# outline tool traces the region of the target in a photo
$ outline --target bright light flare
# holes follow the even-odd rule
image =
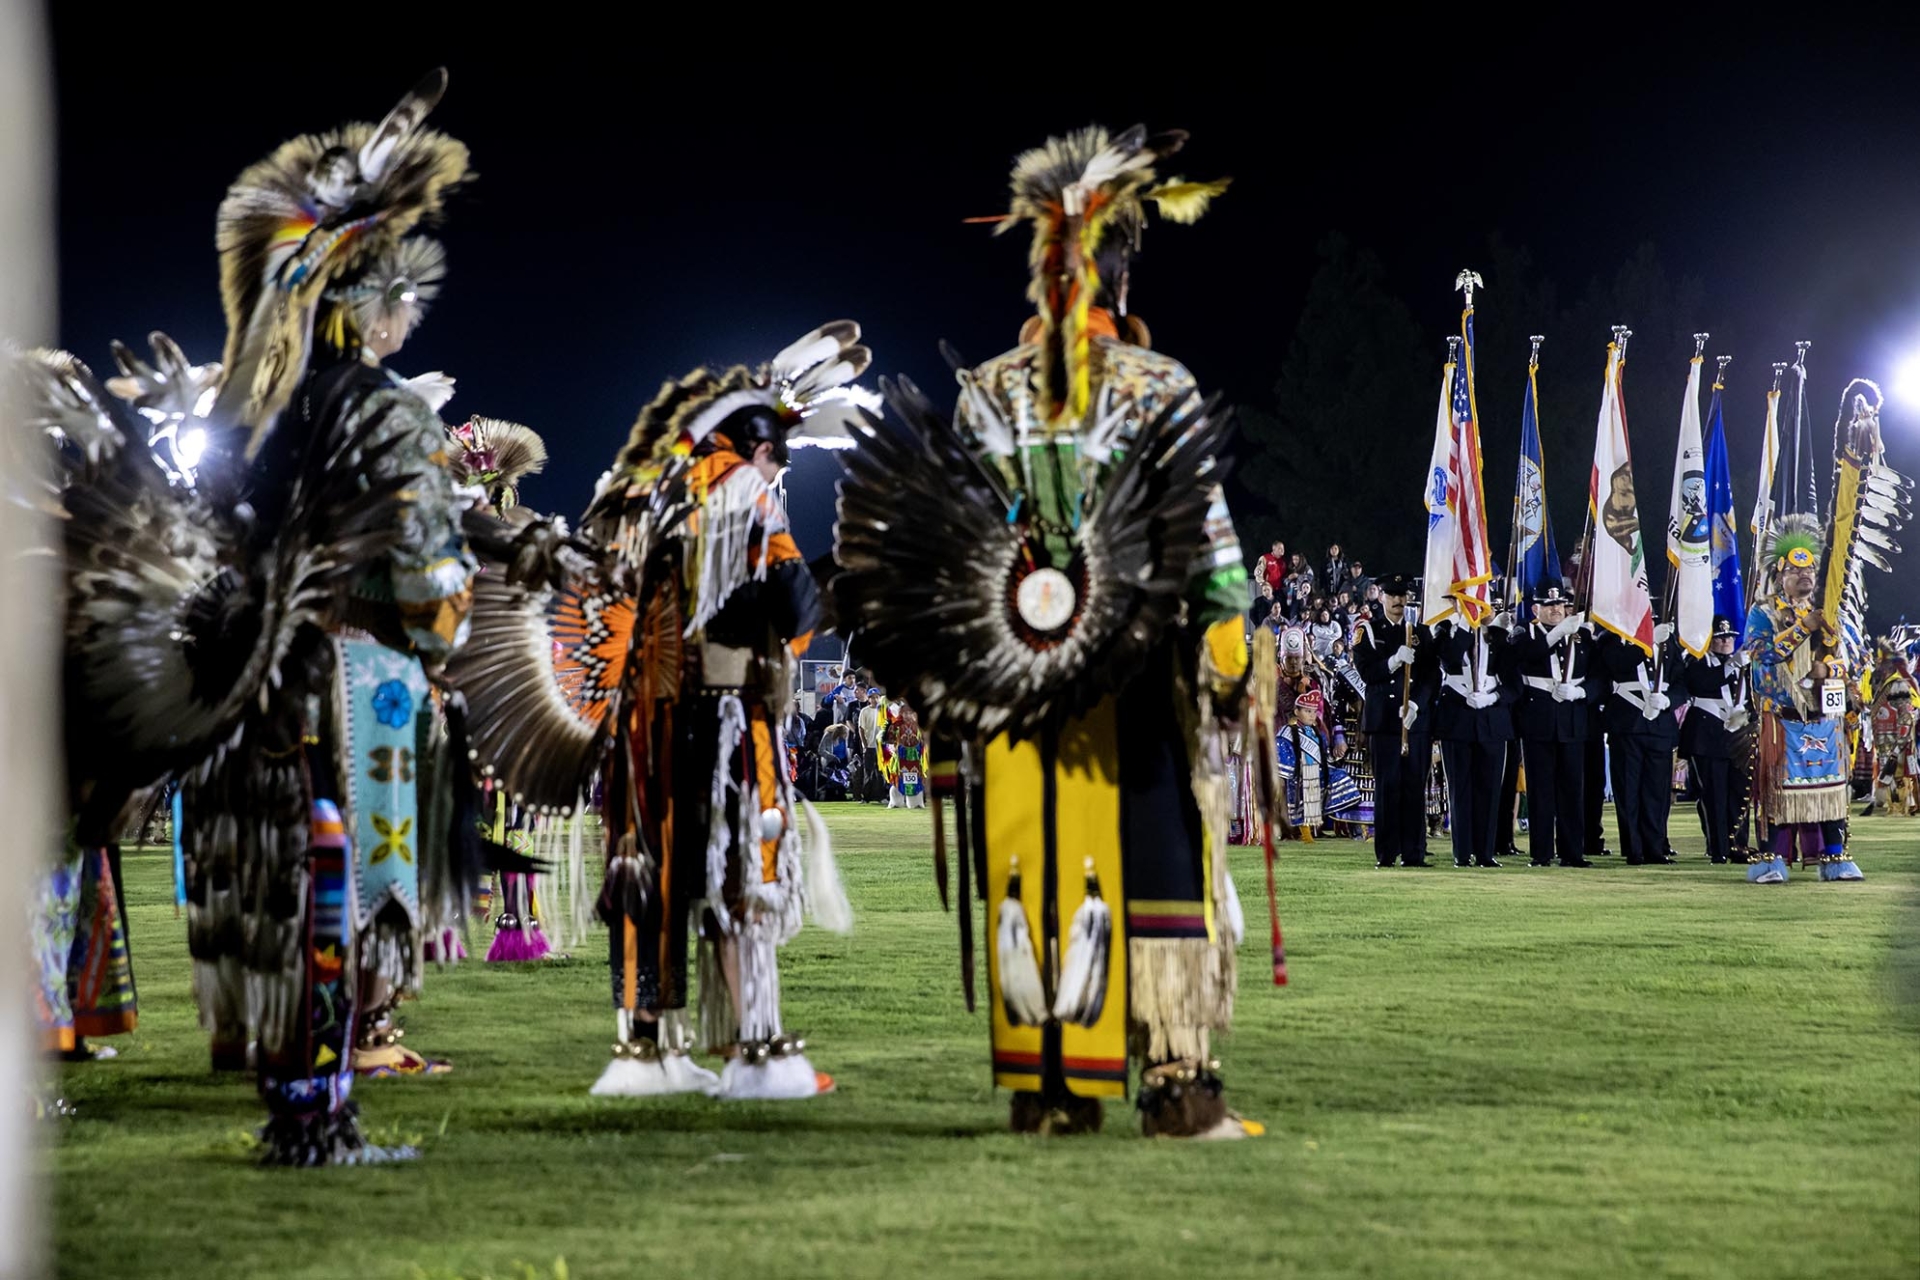
[[[204,429],[192,426],[181,433],[176,443],[175,455],[180,464],[189,470],[195,468],[203,455],[207,444],[207,435]]]
[[[1892,397],[1910,409],[1920,409],[1920,352],[1916,352],[1903,359],[1895,369],[1890,388]]]

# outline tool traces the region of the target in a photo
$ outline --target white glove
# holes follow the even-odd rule
[[[1739,666],[1744,667],[1750,664],[1753,659],[1753,655],[1751,651],[1746,649],[1739,649],[1734,656],[1735,660]]]
[[[1670,697],[1663,692],[1655,691],[1649,695],[1648,704],[1656,716],[1668,710],[1672,705]]]
[[[1390,672],[1412,665],[1415,661],[1415,652],[1410,646],[1402,644],[1388,660],[1388,667]]]
[[[1656,645],[1664,645],[1672,636],[1674,629],[1671,623],[1663,622],[1655,626],[1653,634]]]
[[[1551,629],[1547,638],[1550,645],[1557,645],[1578,631],[1585,623],[1585,614],[1572,614]]]
[[[1512,611],[1502,610],[1493,616],[1486,625],[1491,628],[1509,632],[1513,631],[1514,621]]]
[[[1409,700],[1403,709],[1401,718],[1403,726],[1410,729],[1416,721],[1420,711],[1420,705],[1416,702]]]
[[[1749,723],[1750,715],[1745,707],[1736,708],[1728,714],[1725,724],[1729,732],[1737,733]]]
[[[1565,702],[1572,702],[1584,700],[1587,691],[1583,685],[1573,682],[1563,682],[1556,685],[1554,695],[1556,701]]]
[[[1485,709],[1495,704],[1498,697],[1497,693],[1490,691],[1477,691],[1469,694],[1467,700],[1469,706],[1474,709]]]

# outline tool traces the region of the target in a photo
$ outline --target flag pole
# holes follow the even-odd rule
[[[1661,617],[1670,624],[1678,626],[1674,614],[1677,603],[1679,568],[1669,557],[1661,608]],[[1711,336],[1708,332],[1698,332],[1691,335],[1697,346],[1692,360],[1704,361],[1704,347]]]
[[[1731,355],[1721,355],[1716,357],[1716,370],[1715,379],[1712,389],[1715,394],[1723,395],[1725,388],[1725,370],[1733,358]],[[1735,548],[1737,552],[1737,507],[1736,505],[1734,518]],[[1732,620],[1742,629],[1744,635],[1744,618]],[[1731,482],[1729,476],[1729,489],[1731,492]],[[1717,585],[1715,591],[1717,596],[1718,592]]]
[[[1520,494],[1516,486],[1507,567],[1507,608],[1516,614],[1520,603],[1520,594],[1517,580],[1518,570],[1518,549],[1523,533],[1523,517]],[[1528,396],[1534,412],[1536,436],[1539,430],[1538,420],[1537,373],[1540,347],[1544,340],[1544,335],[1529,335],[1530,353],[1528,367]],[[1542,463],[1545,451],[1542,447]],[[1542,484],[1544,495],[1544,474]]]
[[[1760,477],[1765,487],[1764,502],[1757,504],[1762,516],[1753,529],[1754,558],[1752,571],[1746,583],[1746,602],[1750,613],[1760,596],[1761,584],[1769,575],[1763,554],[1778,512],[1773,496],[1777,484],[1783,496],[1793,493],[1793,477],[1781,475],[1778,441],[1778,404],[1784,377],[1790,366],[1783,362],[1772,363],[1772,385],[1768,396],[1767,435],[1763,440],[1763,471],[1767,461],[1767,450],[1772,449],[1771,464],[1776,475]],[[1757,733],[1749,725],[1741,757],[1743,770],[1740,780],[1742,804],[1737,826],[1741,846],[1751,853],[1755,826],[1764,824],[1764,815],[1757,810],[1753,801],[1753,785],[1757,774],[1760,742]],[[1796,362],[1804,372],[1805,343],[1796,343]]]
[[[1592,558],[1595,513],[1590,478],[1590,490],[1580,543],[1581,551],[1581,568],[1575,594],[1581,612],[1587,612],[1590,606],[1592,583]],[[1605,376],[1610,379],[1619,376],[1611,358],[1617,353],[1619,364],[1623,369],[1628,342],[1633,331],[1626,325],[1610,326],[1611,336],[1609,365]]]
[[[1677,612],[1680,565],[1668,556],[1668,568],[1665,581],[1660,616],[1671,629],[1671,635],[1680,633]],[[1657,689],[1663,671],[1665,646],[1656,642],[1652,656],[1655,685]],[[1704,361],[1704,348],[1711,333],[1697,332],[1692,335],[1696,345],[1693,362]]]
[[[1465,267],[1456,276],[1454,288],[1463,293],[1464,300],[1462,321],[1464,342],[1473,306],[1474,290],[1485,285],[1480,273]],[[1466,376],[1469,408],[1474,433],[1477,439],[1479,423],[1475,389],[1473,383],[1473,353],[1470,344],[1466,349],[1463,363],[1455,376]],[[1469,623],[1476,642],[1475,664],[1474,671],[1478,671],[1484,652],[1484,630],[1476,613],[1463,607],[1462,613]],[[1476,506],[1477,518],[1484,526],[1484,496],[1483,492]],[[1471,454],[1475,468],[1481,466],[1477,445]],[[1477,488],[1484,483],[1484,475],[1476,475],[1472,482]],[[1472,530],[1461,529],[1461,537],[1474,536]],[[1490,573],[1490,566],[1480,565],[1475,570],[1486,569]]]
[[[1794,461],[1792,481],[1796,503],[1803,458],[1803,424],[1806,402],[1805,384],[1806,380],[1805,356],[1811,344],[1810,340],[1795,342],[1796,356],[1793,368],[1796,379],[1796,398],[1793,433],[1794,445]],[[1806,459],[1807,513],[1817,517],[1818,498],[1811,457]]]
[[[1400,735],[1400,754],[1404,757],[1410,755],[1410,734],[1406,711],[1411,699],[1411,684],[1412,664],[1402,667],[1402,686],[1399,706],[1401,730]],[[1458,363],[1462,336],[1450,334],[1447,339],[1448,347],[1447,368],[1452,371],[1450,377],[1457,378],[1460,374]],[[1410,615],[1403,609],[1402,623],[1403,633],[1402,639],[1403,645],[1410,648],[1414,643],[1413,623]]]
[[[1766,576],[1763,554],[1774,520],[1775,508],[1772,496],[1776,482],[1776,475],[1767,475],[1759,478],[1765,490],[1762,503],[1757,504],[1764,517],[1752,529],[1754,550],[1752,571],[1746,583],[1746,604],[1749,612],[1758,598],[1761,580]],[[1772,363],[1772,386],[1768,396],[1767,422],[1763,429],[1769,433],[1763,441],[1763,469],[1769,461],[1775,474],[1780,470],[1777,444],[1778,404],[1782,383],[1789,366],[1783,362]]]
[[[1590,614],[1594,569],[1594,548],[1597,516],[1590,462],[1589,496],[1582,538],[1581,585],[1576,598],[1582,614]],[[1611,326],[1613,338],[1610,348],[1603,399],[1610,393],[1618,399],[1627,346],[1633,330],[1624,325]],[[1571,677],[1583,627],[1575,631],[1570,639],[1566,666],[1567,678]],[[1620,411],[1623,429],[1625,424],[1623,407]]]
[[[1725,388],[1725,370],[1733,358],[1731,355],[1721,355],[1716,357],[1716,372],[1712,390],[1716,394],[1723,395]],[[1737,552],[1737,505],[1734,516],[1735,548]],[[1744,618],[1732,620],[1744,631]],[[1715,590],[1717,596],[1718,590],[1716,585]]]

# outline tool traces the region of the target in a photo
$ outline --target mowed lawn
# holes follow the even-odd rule
[[[932,880],[926,813],[828,809],[858,921],[847,939],[808,930],[785,952],[788,1021],[840,1091],[802,1104],[590,1099],[611,1035],[604,959],[591,944],[570,961],[434,971],[408,1018],[409,1043],[458,1065],[447,1078],[362,1082],[363,1119],[377,1138],[420,1142],[422,1159],[409,1166],[300,1172],[256,1169],[248,1146],[260,1113],[246,1080],[212,1077],[190,1002],[183,925],[170,908],[168,860],[156,851],[126,861],[143,1020],[115,1061],[66,1068],[60,1078],[77,1118],[49,1123],[58,1268],[74,1276],[443,1278],[597,1276],[1601,1276],[1915,1276],[1920,1257],[1920,821],[1858,821],[1865,884],[1756,887],[1693,852],[1673,867],[1454,871],[1436,840],[1434,870],[1375,871],[1369,845],[1284,845],[1278,883],[1293,985],[1267,981],[1265,880],[1253,850],[1233,855],[1249,919],[1235,1032],[1216,1048],[1235,1105],[1270,1128],[1255,1142],[1191,1145],[1141,1139],[1131,1107],[1111,1104],[1100,1136],[1047,1141],[1005,1133],[1005,1097],[990,1089],[985,1016],[962,1008],[953,917],[941,914]],[[1676,846],[1701,848],[1690,811],[1675,819]]]

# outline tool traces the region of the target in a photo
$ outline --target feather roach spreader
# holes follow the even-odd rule
[[[1228,726],[1239,719],[1247,660],[1242,618],[1246,576],[1222,494],[1229,422],[1178,362],[1148,350],[1146,327],[1125,312],[1128,272],[1151,206],[1175,221],[1193,221],[1225,184],[1162,180],[1156,169],[1185,136],[1092,128],[1051,140],[1017,160],[1003,231],[1018,221],[1032,226],[1030,298],[1038,310],[1019,347],[976,369],[958,368],[959,406],[951,422],[908,383],[886,386],[893,421],[857,421],[839,499],[835,611],[864,661],[960,753],[961,923],[964,984],[971,993],[971,881],[978,883],[995,927],[988,968],[995,1082],[1014,1091],[1013,1127],[1063,1133],[1099,1126],[1100,1098],[1125,1092],[1131,1057],[1143,1063],[1141,1106],[1148,1133],[1237,1138],[1259,1130],[1225,1109],[1208,1042],[1230,1019],[1238,928],[1226,865]]]
[[[294,140],[242,174],[220,206],[217,239],[230,332],[224,364],[196,366],[160,334],[151,364],[116,347],[121,376],[104,386],[70,356],[26,361],[56,457],[65,526],[68,603],[64,698],[74,829],[83,841],[102,835],[129,794],[168,775],[180,779],[190,947],[202,1017],[214,1032],[216,1065],[256,1063],[271,1118],[263,1134],[269,1162],[307,1164],[380,1158],[359,1136],[349,1095],[360,999],[394,999],[418,979],[416,871],[449,853],[421,835],[412,780],[430,710],[422,664],[437,665],[463,638],[471,571],[437,417],[412,389],[377,365],[405,333],[363,331],[366,276],[388,262],[425,260],[404,241],[465,174],[466,148],[420,125],[446,84],[436,71],[380,122]],[[420,297],[383,312],[387,330],[404,330]]]
[[[617,1031],[613,1057],[593,1092],[621,1097],[705,1090],[729,1097],[809,1097],[831,1086],[781,1026],[776,950],[799,929],[803,905],[822,926],[843,931],[851,924],[823,823],[791,788],[779,726],[793,695],[793,657],[804,650],[822,610],[773,483],[794,444],[842,437],[851,384],[870,360],[854,323],[823,325],[756,368],[701,369],[666,385],[644,409],[575,535],[553,520],[476,534],[488,564],[476,590],[475,641],[448,669],[471,706],[476,755],[518,804],[565,810],[600,777],[608,870],[598,910],[608,927]],[[700,1042],[727,1059],[720,1076],[694,1065],[690,969],[697,970]],[[690,963],[690,924],[697,923],[697,957]]]

